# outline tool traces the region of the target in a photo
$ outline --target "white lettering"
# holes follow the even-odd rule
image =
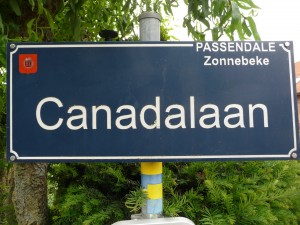
[[[210,104],[206,104],[208,105],[205,105],[200,108],[200,112],[204,112],[207,109],[212,109],[214,111],[213,113],[202,116],[199,121],[200,126],[207,129],[214,128],[212,127],[220,128],[219,115],[219,109],[216,105]],[[213,119],[214,117],[214,122],[213,122],[209,124],[205,123],[205,120],[209,119]]]
[[[165,121],[165,124],[167,128],[171,129],[175,129],[180,127],[182,128],[186,128],[185,121],[185,110],[183,106],[181,105],[171,105],[167,107],[166,112],[168,113],[173,109],[178,109],[180,112],[178,114],[168,115]],[[171,124],[170,121],[173,119],[177,119],[180,118],[180,122],[176,125]]]
[[[196,46],[196,50],[198,53],[199,49],[201,49],[203,46],[203,42],[197,42]]]
[[[225,52],[274,52],[276,51],[276,47],[275,42],[197,42],[196,45],[196,51],[199,52],[201,48],[203,53],[204,52],[220,52],[218,51]]]
[[[156,128],[159,129],[160,127],[160,97],[156,97],[155,100],[155,106],[153,105],[147,105],[143,107],[140,113],[140,120],[142,125],[147,129],[152,129]],[[154,123],[150,125],[145,121],[145,112],[148,110],[152,110],[154,111],[156,116],[156,120],[152,122]]]
[[[263,113],[263,117],[264,127],[268,127],[269,126],[268,121],[268,112],[267,107],[263,104],[258,104],[254,105],[250,104],[249,107],[249,127],[252,128],[254,127],[254,110],[257,109],[261,109]]]
[[[195,101],[194,96],[190,96],[190,118],[191,128],[195,128]]]
[[[47,102],[51,102],[56,103],[57,106],[61,108],[63,106],[62,102],[58,99],[54,97],[47,97],[39,102],[36,109],[36,118],[38,123],[43,129],[48,130],[53,130],[58,129],[61,125],[63,121],[63,119],[61,118],[59,118],[56,124],[52,125],[47,125],[42,121],[41,116],[41,110],[43,105]]]
[[[234,128],[238,127],[245,128],[244,121],[243,109],[241,105],[235,104],[231,104],[227,106],[226,106],[224,110],[226,112],[227,112],[231,109],[237,109],[238,111],[238,113],[227,115],[224,119],[224,125],[229,128]],[[237,120],[239,121],[235,124],[232,124],[228,121],[235,118],[239,119]]]
[[[123,105],[118,108],[116,112],[119,113],[123,110],[129,110],[131,114],[119,116],[116,120],[116,124],[117,128],[122,129],[127,129],[131,128],[133,129],[137,129],[136,124],[136,112],[134,107],[130,105]],[[126,120],[129,119],[132,121],[127,125],[122,125],[121,122],[122,120]]]
[[[210,46],[208,42],[207,41],[204,45],[203,52],[207,51],[211,52],[211,50]]]
[[[246,65],[255,66],[268,66],[270,61],[269,58],[262,58],[258,56],[256,56],[253,58],[248,58],[244,56],[242,56],[239,58],[212,58],[212,56],[204,56],[204,65],[207,66],[248,66]]]
[[[97,114],[99,110],[104,110],[106,113],[106,122],[107,126],[106,124],[107,129],[111,129],[111,110],[108,106],[104,105],[103,105],[96,107],[97,106],[92,106],[92,129],[97,129]]]
[[[211,56],[204,56],[205,60],[206,59],[204,63],[205,66],[209,66],[212,64],[208,62],[211,58]]]
[[[170,129],[186,129],[186,123],[189,123],[189,128],[196,129],[196,117],[201,128],[207,129],[224,127],[232,129],[235,128],[254,128],[256,123],[261,122],[265,128],[269,128],[268,111],[267,105],[261,104],[249,104],[248,109],[244,109],[242,105],[236,104],[229,104],[224,107],[224,111],[226,115],[220,114],[220,110],[218,106],[213,104],[205,104],[200,107],[197,116],[195,109],[195,96],[189,96],[189,106],[182,105],[178,104],[166,105],[162,116],[161,113],[161,107],[160,96],[155,96],[155,105],[144,105],[139,112],[140,125],[138,122],[137,111],[133,105],[122,105],[117,108],[113,117],[112,110],[108,105],[91,106],[90,111],[84,106],[80,105],[74,105],[68,108],[67,112],[69,115],[67,119],[62,116],[53,116],[55,113],[50,113],[51,118],[47,117],[43,118],[42,114],[47,114],[47,110],[53,110],[53,104],[56,112],[59,108],[63,108],[64,104],[57,98],[53,97],[47,97],[43,99],[37,104],[36,111],[36,119],[39,126],[46,130],[55,130],[61,127],[65,120],[67,129],[73,130],[88,129],[88,121],[90,121],[92,130],[98,130],[98,122],[100,115],[104,115],[104,122],[107,130],[112,130],[112,118],[114,118],[115,128],[123,130],[130,129],[138,129],[139,124],[142,128],[149,129],[161,129],[161,116],[164,118],[164,127]],[[245,124],[244,110],[248,110],[249,114],[249,124]],[[92,116],[91,120],[88,120],[88,113]]]
[[[82,106],[78,105],[79,106],[74,106],[70,107],[68,111],[67,111],[70,115],[74,110],[78,110],[81,111],[81,114],[74,116],[69,117],[67,121],[67,126],[72,130],[77,130],[83,128],[83,129],[87,129],[87,123],[86,108]],[[72,122],[76,120],[81,120],[81,123],[78,125],[73,125]]]

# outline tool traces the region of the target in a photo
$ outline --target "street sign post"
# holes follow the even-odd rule
[[[292,44],[291,42],[145,42],[134,43],[84,43],[42,44],[12,43],[8,44],[7,113],[7,156],[12,161],[182,161],[215,160],[284,159],[296,158],[299,146],[298,139],[297,109]]]

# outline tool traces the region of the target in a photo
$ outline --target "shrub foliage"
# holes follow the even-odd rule
[[[258,162],[220,162],[166,163],[164,167],[163,178],[164,200],[164,216],[183,216],[188,218],[198,225],[240,225],[251,224],[255,225],[274,224],[298,224],[300,220],[300,164],[296,161],[262,161]],[[119,220],[130,219],[130,214],[138,213],[142,206],[138,164],[102,163],[95,163],[91,164],[53,164],[49,172],[51,179],[52,187],[51,194],[54,199],[50,207],[53,217],[53,224],[110,224]]]

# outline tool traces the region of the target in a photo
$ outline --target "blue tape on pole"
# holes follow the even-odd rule
[[[162,174],[154,175],[143,175],[142,173],[141,178],[141,185],[143,189],[147,189],[147,185],[150,184],[158,184],[162,183]]]
[[[163,210],[163,199],[157,199],[155,200],[147,200],[147,213],[150,214],[161,214]]]
[[[147,199],[147,203],[145,213],[148,214],[162,214],[163,208],[163,198],[160,198],[156,199]],[[162,174],[154,175],[147,175],[141,174],[141,184],[142,188],[148,190],[148,185],[151,185],[162,184]]]

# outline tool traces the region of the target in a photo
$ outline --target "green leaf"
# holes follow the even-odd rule
[[[32,19],[26,24],[27,28],[28,37],[29,41],[40,41],[40,38],[36,30],[33,30],[33,26],[34,28],[36,27],[32,25],[34,24],[33,23],[37,20],[34,18]],[[41,37],[43,34],[42,32]]]
[[[227,27],[225,30],[226,35],[229,37],[230,41],[234,41],[234,38],[232,33],[230,29],[230,27]]]
[[[202,32],[198,32],[197,35],[198,35],[198,39],[202,41],[206,41],[205,40],[206,35]]]
[[[32,12],[34,10],[35,4],[35,0],[29,0],[29,2],[32,7]]]
[[[173,15],[173,14],[170,1],[165,1],[167,2],[163,4],[164,10],[164,12],[168,15]],[[157,12],[159,8],[159,4],[161,4],[161,3],[160,1],[156,1],[156,3],[154,3],[154,7],[156,9],[153,11]]]
[[[210,12],[209,7],[208,0],[204,0],[203,2],[202,9],[203,12],[205,17],[207,17],[208,16]]]
[[[252,32],[254,39],[257,41],[261,40],[260,36],[257,30],[256,25],[252,17],[248,17],[247,19],[249,23],[250,28]]]
[[[255,4],[254,4],[252,0],[240,0],[240,2],[243,2],[247,4],[252,8],[256,9],[260,9],[260,7]]]
[[[227,0],[219,0],[220,2],[219,8],[218,9],[218,13],[221,15],[224,9],[227,2]]]
[[[238,5],[234,2],[232,2],[232,19],[235,20],[239,20],[241,16],[241,15]]]
[[[251,6],[247,6],[242,3],[241,3],[237,1],[237,3],[236,1],[237,5],[242,9],[247,10],[249,10],[253,8]]]
[[[217,41],[219,37],[218,36],[218,27],[215,27],[211,30],[212,34],[213,41]]]
[[[240,21],[241,17],[241,13],[240,13],[238,5],[234,2],[232,2],[232,13],[231,18],[232,16],[231,27],[231,32],[234,32],[234,29],[235,31]]]
[[[49,11],[45,8],[44,7],[44,12],[47,18],[51,31],[55,30],[54,29],[54,22],[52,17]]]
[[[204,17],[203,17],[201,14],[198,18],[199,21],[204,24],[207,28],[208,29],[210,29],[210,24],[208,20]]]
[[[237,28],[237,32],[240,40],[245,40],[245,35],[244,35],[242,23],[238,23]]]
[[[123,11],[126,12],[128,11],[131,0],[127,0],[123,7]]]
[[[42,9],[44,8],[43,5],[43,0],[38,0],[38,14],[41,15],[42,14],[44,10]]]
[[[73,0],[71,0],[70,2],[69,0],[72,12],[76,12],[76,8],[75,4]]]
[[[4,107],[4,102],[2,98],[0,98],[0,108],[1,112],[0,110],[1,114],[3,110],[4,112],[3,107],[4,109],[3,105]],[[1,126],[0,127],[0,133],[4,133]],[[0,119],[1,119],[1,115],[0,114]],[[2,84],[1,83],[1,85],[2,85]],[[1,120],[0,120],[0,121],[1,121]]]
[[[178,0],[174,0],[172,1],[171,2],[171,6],[174,7],[178,7],[179,5]]]
[[[79,16],[76,16],[75,20],[73,24],[73,30],[74,28],[73,32],[74,30],[73,35],[73,40],[75,41],[79,41],[80,39],[81,22],[81,20]]]
[[[151,0],[147,0],[149,1],[146,1],[146,11],[152,11],[151,2]]]
[[[0,33],[3,34],[4,32],[4,27],[1,15],[0,13]]]
[[[194,7],[194,2],[192,1],[187,1],[187,3],[186,3],[188,6],[188,14],[190,15]]]
[[[230,18],[232,14],[232,10],[231,9],[227,11],[226,14],[221,17],[219,27],[222,27]]]
[[[31,35],[33,31],[32,28],[33,23],[35,20],[35,18],[31,19],[28,23],[27,21],[26,27],[27,25],[27,30],[29,37]]]
[[[15,13],[17,16],[21,16],[21,11],[19,6],[19,2],[18,4],[17,0],[9,0],[9,3],[12,9]]]
[[[220,6],[221,1],[213,1],[212,4],[212,9],[213,17],[216,17],[218,14],[219,4]]]
[[[245,20],[242,24],[243,29],[246,34],[246,35],[250,37],[252,34],[252,33],[247,24],[246,25],[246,21]]]

